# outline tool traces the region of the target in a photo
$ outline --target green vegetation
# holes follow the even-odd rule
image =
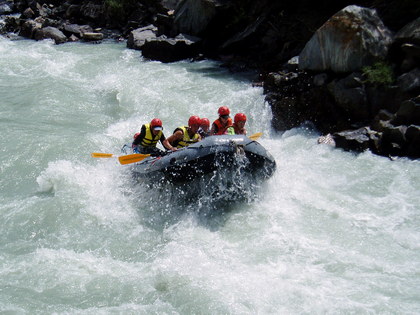
[[[379,61],[370,66],[363,67],[362,70],[363,74],[366,79],[365,83],[366,82],[369,83],[376,85],[383,85],[392,84],[394,81],[394,75],[391,66],[386,63],[382,61]]]

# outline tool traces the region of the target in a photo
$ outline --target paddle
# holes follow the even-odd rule
[[[262,136],[264,134],[261,132],[259,132],[254,134],[248,137],[250,138],[250,139],[255,141],[256,140]]]
[[[150,156],[150,154],[129,154],[131,155],[126,155],[120,156],[118,157],[120,164],[124,165],[134,163],[139,162],[146,158]]]
[[[91,157],[96,158],[109,158],[113,157],[113,154],[105,153],[91,153]]]
[[[140,162],[141,161],[147,157],[151,155],[149,154],[129,154],[131,155],[126,155],[120,156],[118,157],[120,164],[124,165],[132,163]],[[96,158],[110,158],[115,156],[113,154],[105,153],[91,153],[91,157]]]

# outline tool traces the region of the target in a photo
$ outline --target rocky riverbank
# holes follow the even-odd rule
[[[66,1],[50,0],[0,0],[0,33],[13,38],[17,35],[37,40],[50,38],[59,44],[78,40],[97,43],[104,39],[126,40],[129,48],[141,50],[143,57],[168,62],[189,58],[211,58],[220,60],[233,71],[252,68],[261,72],[256,84],[263,85],[266,98],[274,113],[273,128],[282,131],[309,121],[325,135],[319,142],[328,142],[346,150],[362,151],[368,149],[385,156],[404,156],[420,158],[420,8],[415,0],[393,1],[357,1],[353,2],[330,0],[314,2],[301,0],[283,3],[272,0],[163,0],[159,1],[141,0],[70,0]]]

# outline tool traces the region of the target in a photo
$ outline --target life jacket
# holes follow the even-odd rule
[[[217,133],[216,131],[215,135],[220,135],[227,134],[227,129],[233,125],[231,117],[230,119],[229,117],[225,125],[223,125],[220,119],[220,118],[216,120],[212,123],[215,124],[217,127]]]
[[[162,130],[160,130],[156,136],[153,136],[153,134],[149,124],[145,124],[146,132],[145,136],[140,144],[141,146],[146,147],[156,147],[157,142],[159,141],[162,135]]]
[[[230,135],[235,135],[235,133],[236,135],[235,130],[233,126],[229,127],[227,129],[227,134]]]
[[[174,132],[175,132],[178,130],[182,130],[183,132],[183,139],[180,140],[174,143],[177,148],[187,147],[188,146],[193,143],[195,143],[199,141],[199,136],[197,132],[191,139],[188,132],[188,126],[182,126],[177,128],[176,128]]]

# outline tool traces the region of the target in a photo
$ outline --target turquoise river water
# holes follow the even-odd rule
[[[420,314],[420,162],[406,159],[390,160],[367,152],[357,155],[315,143],[319,133],[305,126],[279,134],[270,129],[271,111],[265,103],[261,88],[251,86],[249,77],[234,75],[213,61],[165,63],[143,61],[139,52],[126,49],[124,43],[78,44],[53,45],[50,41],[11,41],[0,37],[0,314],[385,314]],[[248,133],[265,132],[260,141],[277,160],[277,170],[272,178],[247,190],[253,196],[240,202],[212,205],[213,200],[204,193],[182,203],[182,197],[165,190],[153,191],[134,183],[126,166],[119,165],[116,159],[92,159],[90,152],[118,153],[123,143],[129,142],[142,124],[156,117],[163,119],[166,137],[193,114],[214,120],[221,104],[248,114]]]

